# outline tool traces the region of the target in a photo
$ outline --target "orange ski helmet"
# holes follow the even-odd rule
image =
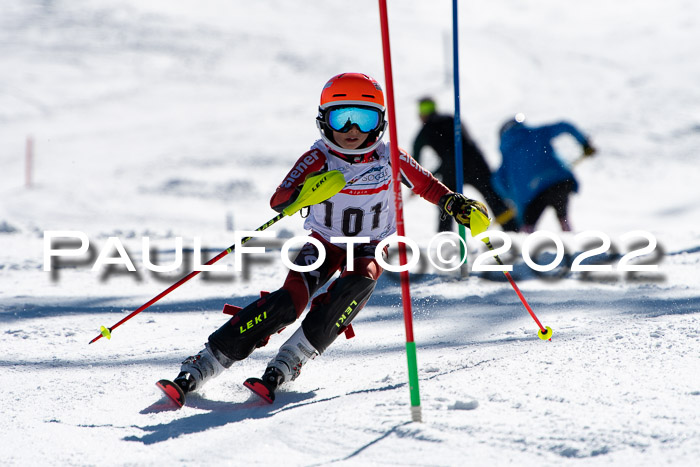
[[[372,106],[377,108],[381,111],[385,111],[384,102],[384,95],[381,87],[377,81],[367,75],[360,73],[342,73],[331,78],[325,85],[321,93],[320,106],[323,110],[333,105],[346,105],[359,104]]]
[[[385,117],[384,95],[381,87],[377,81],[370,76],[360,73],[342,73],[331,78],[325,85],[322,91],[320,100],[319,113],[316,121],[322,138],[327,145],[336,152],[347,155],[358,155],[370,153],[379,145],[384,134],[387,124]],[[333,129],[328,120],[332,110],[338,108],[355,108],[371,110],[377,113],[378,117],[374,128],[369,129],[367,141],[364,147],[352,150],[341,148],[334,140],[332,134]]]

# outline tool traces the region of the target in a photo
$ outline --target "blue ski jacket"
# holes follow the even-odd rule
[[[502,164],[492,177],[494,189],[504,198],[510,199],[516,205],[519,222],[522,223],[522,218],[527,207],[540,193],[557,183],[571,179],[575,184],[574,191],[578,191],[578,184],[572,172],[559,158],[555,152],[551,142],[554,138],[563,133],[571,134],[583,147],[588,146],[588,140],[581,132],[570,123],[563,122],[537,127],[529,127],[522,123],[516,123],[501,134],[500,149],[502,156]]]

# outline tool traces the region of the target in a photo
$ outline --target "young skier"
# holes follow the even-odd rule
[[[261,379],[250,378],[244,384],[271,404],[275,391],[282,383],[294,380],[308,361],[323,353],[339,334],[343,332],[369,299],[382,270],[375,258],[375,247],[383,239],[395,232],[395,216],[392,194],[389,144],[381,141],[386,129],[384,98],[380,85],[369,76],[358,73],[344,73],[331,78],[322,89],[317,123],[321,136],[306,153],[299,158],[272,196],[271,207],[279,212],[293,202],[306,178],[312,173],[339,170],[344,176],[347,186],[328,200],[310,207],[304,226],[325,247],[326,257],[320,268],[309,272],[290,271],[281,289],[262,297],[236,313],[227,323],[210,335],[203,350],[185,360],[173,384],[163,379],[158,385],[181,406],[186,394],[197,389],[237,361],[245,359],[256,348],[266,344],[271,335],[290,325],[302,314],[311,298],[337,271],[342,272],[327,291],[313,299],[310,309],[298,329],[281,347],[278,353],[269,363]],[[440,207],[445,214],[468,226],[472,206],[486,214],[485,205],[449,190],[405,152],[400,153],[400,169],[404,182],[417,194]],[[315,244],[306,243],[294,261],[298,265],[314,264],[320,254]],[[352,247],[352,264],[347,264],[346,244],[330,242],[333,237],[369,237],[370,241]]]

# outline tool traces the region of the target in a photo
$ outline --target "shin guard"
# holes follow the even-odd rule
[[[321,355],[325,350],[350,323],[371,296],[376,284],[375,280],[359,275],[349,275],[338,279],[329,287],[327,292],[314,299],[311,309],[303,321],[301,325],[308,340]]]
[[[256,347],[267,339],[271,335],[295,321],[297,317],[294,306],[289,293],[285,289],[280,289],[257,300],[240,311],[219,329],[209,336],[209,344],[225,356],[233,360],[241,360],[249,356]]]

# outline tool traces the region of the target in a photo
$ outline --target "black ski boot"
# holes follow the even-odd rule
[[[196,382],[193,376],[187,372],[181,372],[173,381],[165,380],[159,380],[156,384],[165,394],[171,400],[180,408],[185,404],[186,394],[194,390],[196,385]]]
[[[284,381],[284,375],[278,368],[272,367],[268,367],[263,375],[261,379],[255,378],[249,378],[244,383],[245,386],[268,403],[273,403],[275,399],[275,391]]]
[[[179,375],[172,381],[180,387],[185,395],[191,391],[195,390],[196,386],[196,381],[194,377],[191,373],[187,372],[180,372]]]
[[[157,386],[179,407],[184,406],[186,394],[201,388],[206,381],[217,376],[224,370],[230,366],[233,362],[206,344],[204,348],[198,354],[189,357],[182,362],[181,371],[173,381],[165,380],[158,381]]]

